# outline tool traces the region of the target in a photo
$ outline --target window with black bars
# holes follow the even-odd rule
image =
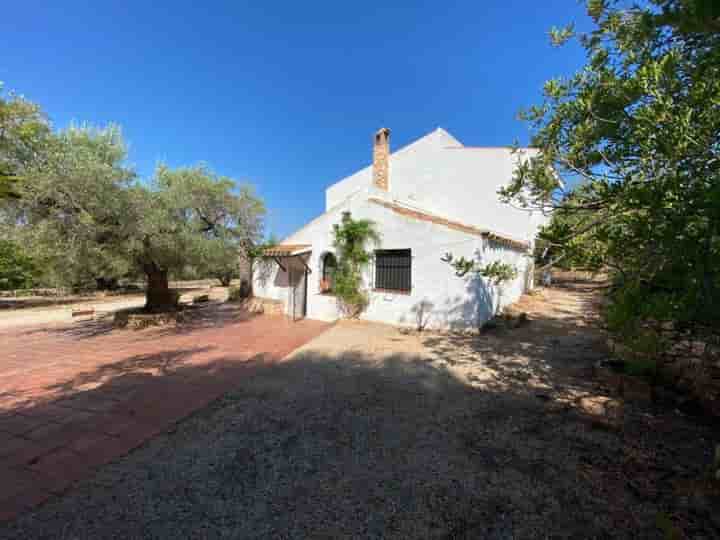
[[[378,289],[408,292],[411,290],[412,263],[411,253],[411,249],[396,249],[392,250],[377,250],[375,253],[375,288]]]

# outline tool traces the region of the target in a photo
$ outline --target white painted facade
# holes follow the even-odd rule
[[[259,262],[254,270],[253,287],[256,296],[284,301],[288,312],[291,308],[294,282],[307,265],[311,272],[307,277],[307,317],[322,320],[334,320],[341,316],[335,297],[320,292],[321,262],[325,253],[333,251],[333,224],[340,223],[343,212],[349,211],[354,219],[369,219],[375,222],[381,235],[380,249],[411,249],[412,285],[410,292],[374,292],[374,267],[371,262],[365,273],[365,282],[371,302],[362,315],[364,319],[406,326],[446,329],[474,327],[487,320],[502,307],[516,300],[532,283],[532,263],[530,248],[542,218],[500,203],[496,191],[510,180],[517,157],[509,148],[467,148],[444,130],[440,129],[389,155],[389,190],[374,187],[372,166],[367,167],[326,189],[326,212],[284,240],[280,245],[309,245],[302,256],[281,259],[285,272],[271,258]],[[519,273],[515,280],[498,287],[475,274],[459,278],[441,257],[447,253],[477,260],[484,264],[497,260],[513,264]],[[526,248],[490,240],[487,236],[444,224],[435,217],[471,227],[488,230],[504,237],[526,242]],[[393,208],[412,210],[417,213],[395,212]],[[523,155],[530,155],[535,150],[525,149]]]

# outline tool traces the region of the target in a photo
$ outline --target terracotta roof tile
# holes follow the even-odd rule
[[[522,241],[488,230],[469,225],[425,212],[417,210],[394,203],[381,199],[372,197],[367,200],[378,205],[389,209],[398,214],[415,219],[429,222],[462,232],[479,236],[483,236],[499,243],[505,244],[520,249],[525,250],[529,249],[529,243]]]
[[[312,248],[310,244],[280,244],[266,249],[263,252],[264,255],[270,257],[275,257],[290,256],[308,251]]]

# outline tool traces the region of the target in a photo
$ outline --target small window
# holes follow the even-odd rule
[[[408,292],[411,290],[412,259],[411,258],[411,249],[400,249],[396,250],[377,250],[375,253],[375,288],[385,290]]]
[[[333,289],[334,273],[337,267],[337,261],[335,256],[331,253],[326,253],[321,260],[321,272],[320,293],[331,293]]]

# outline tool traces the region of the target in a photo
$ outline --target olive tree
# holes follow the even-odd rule
[[[110,279],[132,275],[134,268],[128,255],[126,238],[132,237],[138,217],[127,195],[135,180],[135,173],[124,164],[126,150],[119,129],[113,125],[103,129],[75,126],[49,137],[43,160],[34,163],[24,171],[24,181],[17,184],[16,189],[19,198],[9,200],[3,205],[4,225],[10,236],[31,253],[41,272],[41,280],[50,285],[78,286],[99,278]]]
[[[175,170],[160,166],[150,186],[136,185],[130,192],[133,206],[138,217],[134,234],[130,242],[132,258],[147,277],[147,309],[162,309],[174,304],[174,297],[168,286],[168,274],[189,262],[213,272],[220,272],[230,264],[236,264],[240,253],[249,249],[261,236],[265,209],[261,200],[256,197],[248,186],[237,188],[233,179],[217,176],[203,166],[183,168]]]
[[[176,298],[168,283],[170,273],[190,264],[197,266],[211,265],[218,250],[226,253],[232,250],[248,249],[261,235],[264,206],[247,185],[238,187],[232,179],[217,176],[204,166],[175,169],[160,165],[151,180],[144,182],[138,180],[133,170],[126,165],[126,149],[118,127],[110,126],[106,128],[72,127],[53,136],[46,159],[30,169],[19,187],[19,198],[4,205],[4,227],[34,253],[35,259],[56,284],[72,284],[84,278],[101,276],[105,279],[143,275],[147,281],[146,309],[154,311],[175,307]]]
[[[27,167],[38,160],[42,155],[50,129],[48,120],[38,105],[20,96],[13,94],[2,95],[2,83],[0,83],[0,199],[17,196],[17,184],[21,179]]]

